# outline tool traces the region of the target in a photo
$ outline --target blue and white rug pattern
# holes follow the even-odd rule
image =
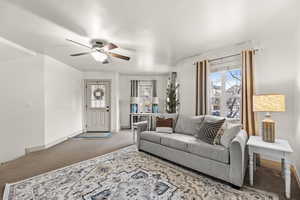
[[[279,198],[276,195],[246,187],[240,190],[236,190],[226,184],[222,183],[199,174],[193,173],[175,165],[137,150],[135,146],[131,146],[108,154],[88,160],[74,164],[70,166],[33,177],[16,183],[8,184],[5,189],[4,200],[46,199],[77,200],[186,200],[253,200],[274,200]]]

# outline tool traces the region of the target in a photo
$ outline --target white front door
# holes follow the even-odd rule
[[[94,81],[87,80],[86,83],[86,93],[85,91],[86,97],[86,127],[87,131],[110,131],[110,110],[111,106],[110,101],[110,81],[104,80],[92,80]]]

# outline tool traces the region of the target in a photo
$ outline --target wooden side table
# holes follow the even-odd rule
[[[290,155],[293,151],[290,146],[287,140],[277,139],[276,138],[275,143],[270,143],[264,142],[260,136],[250,136],[250,137],[247,143],[249,150],[249,156],[250,160],[249,164],[250,178],[250,185],[253,186],[253,173],[254,165],[256,165],[253,154],[255,153],[257,154],[261,154],[277,160],[281,160],[282,172],[284,176],[285,182],[285,190],[286,198],[290,198],[291,173],[290,170],[290,161],[289,159]]]

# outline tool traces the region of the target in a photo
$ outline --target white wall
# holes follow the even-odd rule
[[[294,92],[295,98],[294,104],[295,108],[295,117],[293,121],[295,128],[291,133],[291,138],[293,139],[294,143],[294,145],[292,145],[297,147],[294,149],[295,153],[294,157],[294,161],[297,167],[298,178],[299,177],[300,179],[300,158],[299,154],[300,150],[300,27],[298,27],[297,35],[297,39],[296,43],[297,47],[296,53],[297,59],[297,70],[295,82],[295,88]]]
[[[84,72],[83,75],[83,79],[88,80],[86,79],[111,80],[111,126],[111,130],[112,132],[116,132],[119,131],[120,127],[119,110],[119,103],[118,105],[119,99],[119,73],[115,72]]]
[[[82,124],[82,113],[83,101],[82,103],[83,87],[82,72],[75,69],[48,56],[44,56],[44,71],[45,77],[44,81],[45,103],[45,146],[52,144],[62,140],[71,135],[81,133],[83,129]]]
[[[0,138],[0,163],[14,159],[25,154],[25,149],[40,149],[46,147],[64,139],[82,130],[82,72],[81,72],[50,57],[39,54],[35,56],[29,56],[4,62],[0,62],[0,123],[1,127]]]
[[[120,105],[120,121],[121,127],[125,127],[123,128],[129,127],[130,102],[131,85],[130,81],[133,80],[157,80],[157,95],[159,98],[159,112],[164,112],[165,102],[166,91],[167,85],[168,75],[165,74],[161,75],[135,75],[121,74],[119,83],[120,99],[119,103]]]
[[[39,55],[40,56],[29,56],[24,58],[0,63],[0,125],[1,129],[0,134],[0,163],[13,159],[22,155],[25,153],[25,148],[42,145],[44,141],[44,101],[43,62],[43,57]]]
[[[196,92],[195,94],[196,88],[195,84],[196,80],[196,76],[195,78],[196,71],[195,67],[193,64],[194,61],[190,59],[187,59],[182,61],[176,66],[178,66],[177,71],[178,75],[179,91],[179,98],[180,104],[179,109],[179,113],[185,115],[195,115],[195,102],[196,102],[195,98]]]
[[[286,98],[286,111],[281,113],[272,113],[272,117],[276,122],[276,137],[288,140],[295,152],[299,152],[300,150],[300,141],[296,141],[294,138],[295,130],[295,125],[294,121],[295,115],[295,97],[294,93],[295,89],[295,83],[297,64],[296,34],[294,31],[290,33],[289,37],[286,37],[286,34],[278,35],[261,35],[261,45],[264,49],[255,56],[256,71],[255,75],[256,89],[256,94],[273,93],[285,94]],[[264,113],[258,113],[259,131],[261,130],[261,121],[264,117]],[[295,153],[292,156],[294,162],[298,155]],[[298,170],[300,166],[297,166]]]

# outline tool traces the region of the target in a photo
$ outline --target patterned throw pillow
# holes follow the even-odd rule
[[[162,132],[169,133],[173,133],[173,119],[171,118],[166,118],[168,119],[157,117],[156,120],[156,132]]]
[[[214,142],[215,137],[217,136],[218,132],[222,126],[225,121],[225,119],[223,119],[221,120],[212,122],[204,121],[201,125],[198,134],[197,133],[197,138],[199,138],[201,140],[210,144],[213,144]]]
[[[229,122],[225,121],[219,130],[213,142],[214,145],[221,145],[221,138],[224,134],[226,129],[228,128],[229,124]]]
[[[221,138],[224,134],[225,130],[224,128],[220,128],[213,142],[214,145],[221,145]]]

